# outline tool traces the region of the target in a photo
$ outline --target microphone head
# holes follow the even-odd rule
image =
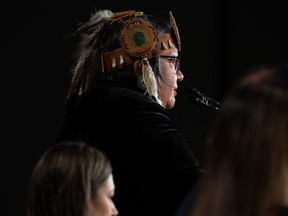
[[[219,102],[210,98],[207,96],[198,91],[198,90],[190,85],[188,85],[185,87],[185,91],[189,94],[189,97],[188,98],[191,103],[198,105],[203,105],[207,107],[208,107],[219,110],[218,109],[219,105]]]

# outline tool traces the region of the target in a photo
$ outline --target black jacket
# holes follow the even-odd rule
[[[83,140],[87,143],[98,148],[104,152],[112,162],[114,179],[116,190],[114,202],[121,216],[131,216],[172,215],[178,207],[182,200],[201,174],[201,169],[198,163],[180,131],[167,111],[153,100],[142,94],[131,90],[119,87],[97,87],[82,97],[72,105],[67,106],[67,116],[57,141],[68,140]]]

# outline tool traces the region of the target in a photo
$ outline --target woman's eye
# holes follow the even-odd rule
[[[174,65],[176,64],[176,60],[175,59],[171,59],[170,62],[171,63]]]

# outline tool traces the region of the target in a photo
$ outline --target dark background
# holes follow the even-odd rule
[[[2,55],[1,59],[2,115],[2,140],[1,151],[3,168],[1,173],[3,196],[1,215],[23,215],[27,186],[33,167],[43,152],[54,140],[64,118],[64,100],[68,83],[75,42],[71,39],[63,39],[64,34],[69,33],[78,22],[87,21],[94,9],[110,9],[114,12],[133,9],[161,16],[168,16],[168,11],[172,10],[180,32],[182,47],[182,71],[185,77],[178,93],[176,106],[171,112],[189,142],[196,156],[202,163],[202,145],[210,122],[217,111],[190,103],[184,88],[188,84],[193,86],[206,95],[220,101],[235,81],[245,74],[246,69],[260,63],[282,62],[288,60],[288,8],[285,1],[233,1],[226,3],[214,0],[193,1],[181,0],[167,1],[137,0],[115,1],[117,0],[89,1],[78,0],[72,1],[5,1],[1,0],[1,47]]]

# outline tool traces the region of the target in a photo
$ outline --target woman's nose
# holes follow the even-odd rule
[[[184,75],[183,74],[180,69],[177,74],[177,79],[178,81],[182,81],[184,79]]]

